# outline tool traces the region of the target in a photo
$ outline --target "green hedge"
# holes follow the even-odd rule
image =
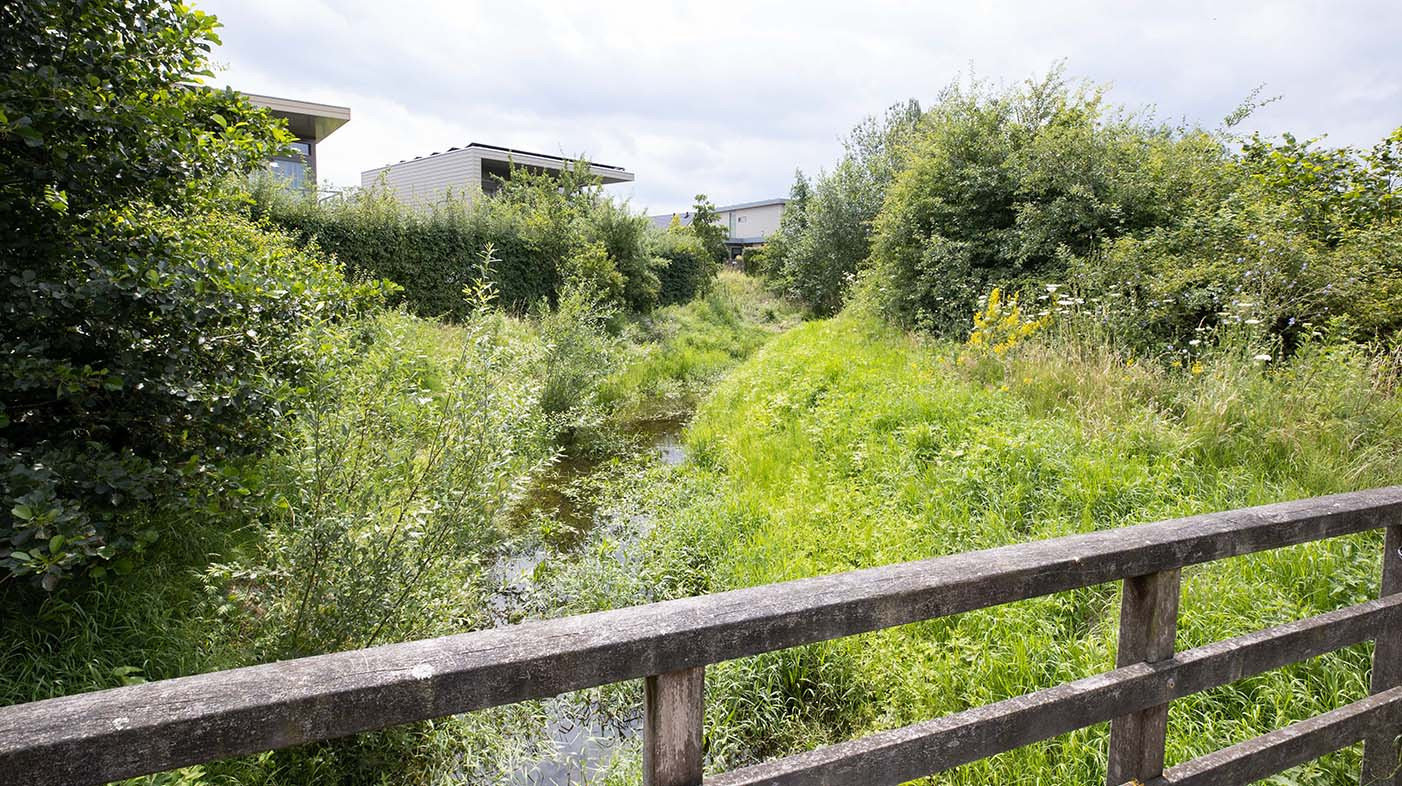
[[[658,305],[686,301],[705,288],[718,271],[690,232],[671,235],[652,228],[648,219],[611,200],[583,175],[567,171],[561,179],[518,173],[491,198],[447,198],[433,205],[415,209],[399,202],[382,189],[367,189],[321,203],[286,191],[267,178],[254,182],[252,215],[336,255],[353,278],[390,280],[402,288],[401,298],[410,310],[422,316],[461,319],[472,306],[462,295],[463,287],[480,276],[482,253],[490,244],[495,260],[488,275],[503,308],[522,313],[543,299],[553,304],[566,277],[584,275],[619,307],[642,313]],[[575,264],[601,246],[606,253],[608,270]]]
[[[519,312],[539,299],[552,297],[559,284],[558,257],[563,247],[512,214],[473,211],[449,204],[421,214],[378,192],[368,191],[322,204],[286,193],[270,181],[260,181],[254,190],[254,216],[282,229],[304,244],[313,241],[342,262],[353,279],[388,279],[403,289],[399,296],[417,315],[462,318],[469,306],[461,291],[480,274],[481,251],[490,243],[498,260],[489,273],[502,304]]]
[[[684,303],[707,291],[717,275],[719,266],[702,241],[693,234],[684,230],[670,230],[658,233],[654,247],[655,253],[667,263],[659,269],[660,288],[659,299],[661,305]]]

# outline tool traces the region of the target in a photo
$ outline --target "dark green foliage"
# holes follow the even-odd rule
[[[235,93],[187,87],[208,73],[206,59],[211,45],[217,42],[214,17],[162,0],[75,2],[67,0],[29,0],[0,5],[0,29],[5,31],[0,53],[0,228],[0,248],[10,258],[55,260],[73,228],[89,210],[140,200],[163,206],[179,206],[210,191],[210,176],[250,168],[284,144],[274,121]]]
[[[1193,191],[1210,185],[1211,175],[1197,176],[1204,169],[1217,171],[1225,154],[1220,142],[1202,133],[1155,126],[1107,108],[1098,89],[1069,86],[1056,69],[1045,78],[1005,92],[948,87],[924,119],[905,168],[892,184],[879,218],[871,257],[875,295],[888,314],[902,324],[937,331],[962,331],[981,296],[994,286],[1063,276],[1068,256],[1088,254],[1104,241],[1177,221],[1185,213],[1191,199],[1211,196]]]
[[[657,270],[660,281],[659,301],[661,305],[685,303],[709,290],[717,275],[718,263],[699,238],[685,229],[671,229],[657,234],[652,251],[666,263]]]
[[[1191,340],[1225,325],[1241,325],[1289,350],[1327,323],[1356,338],[1381,337],[1402,328],[1402,206],[1397,200],[1397,183],[1402,183],[1401,128],[1369,151],[1318,147],[1286,135],[1277,143],[1254,137],[1244,143],[1241,155],[1223,166],[1199,191],[1214,198],[1198,199],[1180,222],[1155,228],[1139,237],[1120,239],[1075,262],[1071,281],[1094,298],[1111,293],[1127,305],[1122,312],[1107,310],[1116,330],[1135,344],[1159,350]]]
[[[270,118],[233,93],[190,87],[206,70],[206,55],[215,38],[213,18],[177,4],[144,0],[136,2],[32,2],[0,6],[0,192],[0,332],[7,350],[0,368],[0,579],[29,574],[50,590],[73,569],[104,559],[123,571],[132,564],[121,556],[155,537],[132,523],[132,510],[195,494],[226,460],[259,448],[281,416],[283,398],[298,379],[306,354],[294,337],[310,323],[337,317],[356,299],[334,269],[217,211],[217,177],[248,171],[287,139]]]
[[[654,255],[649,246],[654,228],[646,215],[635,213],[609,199],[603,199],[592,208],[586,220],[587,235],[593,241],[601,244],[623,280],[622,304],[634,312],[646,312],[658,305],[661,287],[659,272],[667,263]]]
[[[267,178],[253,183],[253,214],[336,255],[353,277],[388,279],[401,286],[403,303],[416,314],[463,320],[472,306],[461,293],[479,273],[479,257],[489,244],[496,258],[488,273],[503,308],[523,314],[543,298],[553,304],[566,280],[576,273],[588,276],[614,306],[642,313],[667,300],[661,292],[665,266],[651,248],[653,231],[647,218],[604,196],[596,179],[583,166],[565,170],[558,178],[515,169],[494,196],[451,197],[423,207],[404,206],[383,190],[370,188],[324,204],[286,191]]]
[[[382,190],[364,190],[323,204],[280,188],[272,178],[260,178],[253,184],[253,215],[290,233],[302,243],[313,241],[324,250],[335,255],[353,278],[383,278],[399,285],[402,302],[418,315],[464,319],[470,306],[461,292],[478,273],[480,252],[490,242],[498,258],[488,273],[504,307],[521,312],[540,298],[551,298],[559,284],[559,266],[570,245],[559,237],[553,222],[532,224],[519,208],[498,210],[489,215],[450,200],[421,210],[410,209]]]
[[[1402,287],[1397,286],[1402,220],[1395,193],[1402,178],[1402,130],[1368,151],[1321,147],[1285,135],[1279,142],[1156,124],[1107,106],[1099,89],[1068,84],[1058,70],[1010,90],[947,88],[896,157],[903,168],[885,191],[867,266],[868,291],[887,316],[901,326],[961,335],[970,315],[990,289],[1036,290],[1046,312],[1091,317],[1114,338],[1142,351],[1177,353],[1210,340],[1221,326],[1238,326],[1287,352],[1327,323],[1356,337],[1382,336],[1402,326]],[[855,267],[835,259],[859,256],[864,220],[856,198],[828,199],[827,192],[860,175],[848,157],[811,191],[799,181],[806,209],[786,213],[786,227],[772,245],[783,261],[772,275],[816,308],[835,309]],[[1062,294],[1048,297],[1047,285],[1070,285]],[[1250,100],[1228,122],[1238,121],[1253,105]]]
[[[7,503],[0,515],[0,566],[13,575],[36,574],[51,588],[69,569],[101,557],[126,570],[121,554],[147,542],[155,533],[132,528],[132,509],[168,503],[164,498],[218,481],[220,463],[266,446],[317,347],[300,339],[307,327],[353,311],[360,293],[347,287],[336,269],[239,219],[218,212],[181,218],[149,209],[89,214],[86,232],[69,234],[73,258],[63,275],[42,276],[27,266],[9,276],[2,313],[10,352],[0,370],[7,422],[0,434],[0,479]]]
[[[774,258],[767,244],[746,247],[740,259],[743,271],[748,274],[762,277],[767,276],[773,265]]]

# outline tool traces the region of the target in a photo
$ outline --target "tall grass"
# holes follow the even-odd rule
[[[663,596],[715,591],[1218,510],[1396,483],[1402,472],[1392,457],[1402,442],[1402,411],[1387,363],[1352,345],[1318,344],[1280,367],[1223,349],[1194,369],[1142,362],[1064,335],[1029,339],[1011,350],[972,357],[958,344],[914,340],[853,309],[836,319],[805,325],[770,343],[723,381],[687,431],[694,462],[659,516],[646,578]],[[1097,673],[1113,667],[1118,588],[1108,584],[715,667],[708,677],[712,702],[707,731],[713,766],[725,766],[926,719]],[[1375,533],[1219,562],[1186,571],[1179,646],[1185,648],[1364,600],[1376,592],[1380,542]],[[1174,763],[1343,704],[1366,693],[1367,647],[1355,647],[1174,703],[1167,758]],[[1107,728],[1103,724],[932,778],[937,783],[1100,783],[1103,779]],[[1307,782],[1346,783],[1356,778],[1357,752],[1348,750],[1295,773]]]
[[[539,538],[510,524],[506,510],[531,480],[546,471],[573,429],[592,428],[604,448],[630,442],[620,431],[640,413],[672,412],[684,398],[666,398],[674,391],[692,397],[796,318],[796,312],[739,274],[729,274],[705,299],[660,310],[647,318],[620,316],[584,293],[566,292],[558,306],[517,318],[479,304],[453,326],[395,310],[326,331],[316,370],[301,392],[302,408],[276,450],[229,469],[228,486],[240,491],[177,520],[150,522],[161,534],[140,572],[77,585],[38,601],[12,585],[0,600],[0,705],[297,656],[492,626],[493,559],[498,552],[515,552]],[[550,755],[539,736],[546,722],[542,703],[525,704],[167,773],[138,781],[153,784],[439,783],[492,781]],[[596,576],[578,587],[577,604],[608,584]],[[553,615],[573,607],[562,601],[539,612]],[[608,778],[637,765],[624,756]]]
[[[728,371],[779,332],[797,323],[802,312],[797,306],[764,290],[759,280],[735,271],[722,271],[715,286],[702,296],[685,304],[666,307],[630,323],[624,333],[630,353],[601,385],[600,399],[623,419],[675,418],[688,415],[724,372]]]

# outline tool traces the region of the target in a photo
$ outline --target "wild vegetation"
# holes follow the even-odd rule
[[[1371,150],[1325,149],[1287,137],[1273,140],[1158,126],[1106,106],[1099,90],[1070,87],[1056,74],[1005,92],[950,88],[926,114],[908,104],[862,126],[885,156],[847,154],[833,173],[798,181],[779,236],[745,261],[777,288],[837,317],[801,326],[765,346],[706,397],[686,433],[687,463],[677,471],[643,469],[619,479],[613,490],[653,512],[641,570],[619,569],[606,551],[583,548],[578,564],[555,567],[541,609],[577,611],[723,590],[1180,516],[1402,482],[1393,457],[1402,443],[1398,376],[1402,361],[1389,295],[1398,279],[1389,245],[1402,235],[1395,210],[1397,134]],[[707,766],[720,770],[962,710],[1106,670],[1113,665],[1118,614],[1115,587],[1104,586],[708,668]],[[1377,592],[1377,533],[1206,565],[1186,573],[1178,646],[1191,647],[1365,600]],[[1352,701],[1367,693],[1368,648],[1363,645],[1175,703],[1168,759],[1177,763]],[[939,783],[1039,782],[1098,784],[1104,777],[1107,728],[1100,725],[930,779]],[[1282,775],[1282,783],[1351,783],[1357,779],[1358,750],[1348,749]],[[877,199],[815,201],[818,194],[859,193],[858,184],[885,190]]]
[[[1397,483],[1402,477],[1391,458],[1401,438],[1396,361],[1348,344],[1310,343],[1288,364],[1268,372],[1248,353],[1222,349],[1191,369],[1133,362],[1075,334],[1034,334],[999,352],[986,344],[923,341],[891,329],[871,314],[850,310],[834,320],[805,325],[768,344],[716,388],[687,429],[689,463],[654,487],[657,523],[647,547],[648,571],[634,582],[619,577],[619,596],[658,598],[716,591],[1222,509]],[[1104,586],[715,667],[708,674],[708,752],[717,768],[793,752],[1043,688],[1112,668],[1118,610],[1116,587]],[[1379,538],[1368,536],[1213,564],[1187,573],[1179,646],[1189,647],[1368,599],[1376,591]],[[1366,693],[1367,651],[1355,648],[1186,700],[1172,716],[1169,759],[1179,762],[1358,698]],[[934,778],[939,783],[1022,782],[1031,775],[1057,783],[1098,783],[1104,779],[1105,732],[1103,725]],[[1357,752],[1349,751],[1295,772],[1298,782],[1347,783],[1356,779]]]
[[[955,338],[965,329],[968,316],[994,286],[1029,296],[1046,295],[1045,285],[1062,288],[1056,299],[1091,311],[1118,340],[1142,353],[1169,353],[1225,324],[1258,326],[1259,335],[1287,352],[1306,335],[1338,319],[1355,338],[1386,336],[1398,327],[1396,287],[1402,219],[1396,193],[1402,180],[1402,128],[1368,150],[1328,147],[1287,136],[1277,140],[1234,132],[1257,104],[1254,94],[1217,130],[1167,124],[1111,104],[1102,88],[1069,80],[1056,68],[1044,78],[1002,89],[982,83],[949,85],[923,114],[912,102],[858,127],[839,166],[810,184],[800,177],[782,231],[765,253],[765,271],[781,288],[829,313],[863,289],[894,324]]]
[[[581,161],[556,177],[515,168],[490,200],[474,194],[452,194],[424,205],[404,205],[386,189],[372,188],[321,201],[314,194],[292,192],[271,176],[254,179],[249,208],[251,216],[337,257],[352,278],[387,279],[400,287],[399,300],[416,315],[459,320],[472,305],[459,294],[484,274],[497,293],[496,305],[518,314],[545,300],[553,305],[569,281],[586,281],[609,305],[636,313],[687,300],[706,290],[725,251],[716,252],[706,223],[658,232],[648,218],[605,196],[598,181]],[[480,267],[480,251],[490,244],[494,261],[485,271]]]
[[[756,287],[728,276],[721,286],[706,237],[687,228],[664,233],[581,178],[516,177],[494,200],[446,203],[421,214],[373,192],[321,207],[249,177],[289,136],[239,95],[196,88],[215,38],[215,19],[176,3],[30,3],[0,11],[8,31],[0,96],[0,210],[7,261],[1,317],[7,352],[0,369],[0,477],[6,503],[0,507],[0,703],[12,703],[283,658],[492,626],[496,556],[540,537],[512,523],[524,490],[565,453],[629,450],[625,420],[653,408],[688,407],[702,387],[774,332],[757,324],[761,300],[771,323],[790,313]],[[539,707],[525,707],[185,770],[154,781],[203,783],[434,782],[450,773],[507,766],[539,726]],[[409,248],[430,276],[384,266]],[[72,58],[68,40],[94,41]]]
[[[287,136],[238,95],[195,88],[216,40],[214,19],[173,2],[34,2],[0,9],[10,40],[0,54],[0,248],[8,257],[0,319],[8,352],[0,363],[0,704],[825,573],[1214,510],[1402,482],[1398,259],[1402,130],[1369,151],[1171,126],[1109,106],[1102,91],[1051,76],[1009,89],[951,86],[927,109],[911,101],[857,127],[833,171],[798,179],[778,237],[745,260],[765,281],[717,267],[724,248],[712,205],[699,195],[692,224],[658,231],[575,169],[557,180],[516,172],[496,196],[410,208],[373,189],[321,203],[248,176]],[[718,770],[940,715],[1105,670],[1114,655],[1117,593],[1109,585],[716,666],[707,671],[707,765]],[[563,705],[627,729],[638,708],[635,684],[155,775],[144,783],[368,784],[497,781],[536,765]],[[1370,534],[1206,565],[1186,573],[1180,648],[1364,600],[1376,592],[1378,538]],[[1366,689],[1367,647],[1356,647],[1175,703],[1168,758],[1177,762],[1359,697]],[[1106,757],[1103,725],[960,769],[936,783],[1100,782]],[[1298,782],[1351,783],[1358,753],[1348,750],[1294,771]],[[648,430],[689,420],[679,467],[657,461]],[[626,741],[597,766],[596,781],[636,782],[637,748]],[[530,578],[507,588],[512,564]]]

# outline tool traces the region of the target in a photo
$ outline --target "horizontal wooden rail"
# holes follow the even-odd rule
[[[1141,663],[936,719],[744,768],[705,780],[708,786],[785,786],[813,783],[862,785],[897,784],[962,765],[1215,687],[1369,640],[1381,624],[1402,624],[1402,594],[1200,647],[1154,663]]]
[[[0,773],[32,785],[96,783],[506,704],[624,680],[668,674],[754,654],[866,632],[1126,578],[1402,523],[1402,487],[1391,487],[1160,522],[554,620],[187,677],[0,708]]]
[[[1237,786],[1254,782],[1336,751],[1360,741],[1373,729],[1395,727],[1402,722],[1402,687],[1397,687],[1224,749],[1172,768],[1162,776],[1148,781],[1146,786]]]

